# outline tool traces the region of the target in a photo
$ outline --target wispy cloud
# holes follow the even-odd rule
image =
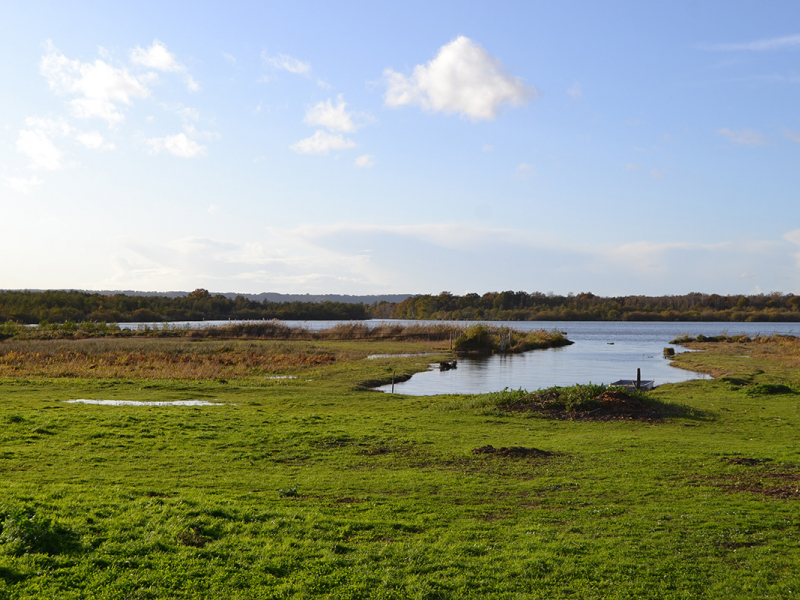
[[[36,177],[27,178],[9,177],[6,176],[3,178],[4,186],[25,195],[30,194],[34,188],[42,184],[42,180]]]
[[[361,168],[370,168],[375,165],[375,160],[374,156],[370,155],[363,155],[355,158],[355,166]]]
[[[752,146],[765,146],[770,144],[769,140],[761,133],[752,129],[744,128],[740,130],[732,130],[727,128],[717,129],[717,133],[728,139],[732,143],[737,145]]]
[[[310,63],[298,59],[285,54],[279,54],[276,56],[269,56],[264,50],[261,55],[262,59],[276,69],[284,70],[296,74],[307,75],[311,72],[311,67]]]
[[[800,34],[795,35],[771,38],[742,43],[715,44],[707,47],[707,49],[717,51],[762,51],[777,50],[787,48],[792,48],[800,46]]]
[[[195,158],[205,156],[207,152],[207,148],[199,144],[182,133],[177,134],[160,138],[153,138],[146,140],[147,145],[151,148],[151,152],[155,154],[165,151],[177,157],[184,158]]]

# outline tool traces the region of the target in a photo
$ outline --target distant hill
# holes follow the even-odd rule
[[[210,292],[212,296],[220,295],[233,300],[238,296],[257,302],[307,302],[311,303],[336,302],[351,304],[363,304],[370,305],[376,302],[383,302],[398,303],[412,296],[412,294],[357,295],[321,294],[286,294],[266,292],[255,294],[228,292]],[[88,290],[76,289],[60,291],[75,291],[105,295],[112,295],[121,294],[127,296],[134,296],[178,298],[187,296],[190,292],[184,291],[155,292],[151,291],[121,290]],[[23,291],[38,292],[52,291],[48,290],[32,289]],[[22,291],[24,290],[0,290],[1,291]]]

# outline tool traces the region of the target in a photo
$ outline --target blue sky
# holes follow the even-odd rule
[[[62,3],[33,1],[3,6],[0,33],[4,85],[0,89],[0,216],[2,220],[0,288],[54,288],[336,293],[457,293],[514,290],[617,294],[752,293],[776,291],[800,293],[800,67],[800,6],[792,2],[444,2],[432,3],[214,2]]]

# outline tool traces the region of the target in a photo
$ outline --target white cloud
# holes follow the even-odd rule
[[[169,72],[175,72],[184,71],[185,67],[176,59],[174,54],[170,53],[167,49],[166,45],[155,39],[149,48],[143,49],[138,46],[130,51],[131,63],[153,69]]]
[[[4,185],[9,188],[18,192],[24,195],[28,195],[32,191],[34,187],[41,185],[44,182],[36,177],[28,179],[11,177],[4,177]]]
[[[482,148],[482,151],[486,153],[490,153],[494,151],[494,147],[492,145],[488,144],[484,144]]]
[[[800,132],[793,131],[789,130],[788,130],[784,132],[785,137],[795,142],[796,142],[800,143]]]
[[[309,63],[300,60],[284,54],[280,54],[273,57],[268,56],[265,50],[261,55],[262,59],[275,68],[285,70],[295,74],[307,75],[311,71],[311,67]]]
[[[330,99],[324,102],[320,102],[307,110],[304,122],[310,125],[325,127],[331,131],[335,131],[350,132],[355,130],[356,126],[352,119],[352,115],[346,110],[347,104],[342,101],[342,96],[337,97],[338,103],[334,106]]]
[[[177,60],[174,54],[168,51],[166,45],[158,40],[154,40],[150,48],[144,49],[138,46],[130,51],[131,64],[165,72],[185,72],[187,67]],[[188,91],[192,92],[196,92],[200,90],[200,86],[188,72],[184,77],[184,82]]]
[[[76,139],[87,148],[97,150],[112,150],[116,147],[111,143],[105,143],[103,136],[98,132],[84,132],[76,135]]]
[[[356,146],[355,142],[340,135],[331,134],[322,130],[317,130],[313,136],[303,139],[290,147],[294,152],[309,154],[327,154],[331,150],[340,150],[350,148]]]
[[[725,137],[731,142],[738,145],[753,146],[762,146],[769,145],[769,140],[762,134],[754,130],[745,128],[737,131],[726,128],[718,129],[717,133]]]
[[[191,75],[187,74],[184,78],[184,81],[188,91],[193,92],[198,92],[201,88],[199,84],[195,81]]]
[[[628,163],[625,165],[625,169],[629,171],[634,171],[638,170],[642,167],[641,166],[633,163]]]
[[[332,85],[321,79],[317,79],[317,86],[323,89],[331,89]]]
[[[727,51],[764,51],[795,47],[800,46],[800,35],[787,36],[760,40],[751,42],[730,44],[720,44],[708,47],[712,50]]]
[[[797,265],[800,269],[800,228],[786,233],[783,235],[783,239],[797,246],[798,246],[798,252],[794,254],[797,261]]]
[[[576,82],[567,90],[567,94],[574,100],[579,100],[583,95],[581,83]]]
[[[229,54],[225,52],[221,52],[222,56],[232,64],[235,65],[237,62],[236,58],[230,54]]]
[[[504,104],[519,105],[536,96],[536,89],[527,85],[521,79],[506,72],[500,61],[467,37],[461,36],[441,48],[435,58],[424,65],[417,65],[410,78],[389,68],[383,72],[387,87],[385,102],[386,106],[418,105],[431,112],[458,113],[474,121],[495,118]]]
[[[651,178],[658,179],[662,179],[664,175],[663,170],[653,169],[652,168],[649,174]]]
[[[62,167],[60,160],[62,154],[45,133],[44,131],[38,129],[36,130],[20,130],[18,139],[16,145],[17,152],[26,156],[31,160],[31,167],[37,168],[41,167],[50,170],[56,170]]]
[[[118,109],[118,104],[130,105],[133,98],[145,98],[151,94],[144,81],[131,74],[124,68],[117,68],[99,59],[90,64],[68,59],[55,48],[52,42],[48,42],[47,52],[40,62],[40,71],[47,80],[50,88],[58,93],[75,96],[70,102],[73,114],[79,118],[100,118],[112,125],[123,121],[125,117]]]
[[[63,119],[56,119],[58,120],[35,117],[27,117],[25,121],[26,126],[35,129],[42,131],[48,135],[68,136],[75,130]]]
[[[516,167],[515,172],[516,176],[521,179],[525,180],[532,176],[537,176],[536,168],[532,165],[525,163],[521,163]]]
[[[194,158],[206,155],[207,148],[190,139],[183,133],[178,134],[161,138],[152,138],[145,141],[151,148],[151,152],[155,154],[166,151],[175,156],[182,158]]]
[[[355,158],[355,165],[360,168],[370,168],[375,165],[375,160],[374,156],[370,155],[363,155]]]

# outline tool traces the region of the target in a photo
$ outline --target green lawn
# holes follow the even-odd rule
[[[0,598],[654,598],[791,598],[800,593],[800,466],[798,393],[760,394],[754,384],[780,381],[799,391],[800,372],[769,357],[751,358],[718,349],[679,359],[708,370],[723,363],[728,378],[661,386],[651,394],[662,402],[687,405],[691,416],[656,423],[572,421],[478,407],[469,397],[408,397],[367,391],[360,383],[410,374],[435,357],[365,359],[372,353],[430,350],[430,346],[410,343],[330,342],[318,348],[337,357],[331,364],[291,368],[268,376],[291,375],[296,379],[271,379],[254,375],[224,379],[167,379],[7,375],[0,379]],[[219,406],[108,406],[64,403],[77,398],[153,401],[203,399],[223,403]],[[551,456],[519,458],[472,454],[472,450],[488,444],[545,449]]]

